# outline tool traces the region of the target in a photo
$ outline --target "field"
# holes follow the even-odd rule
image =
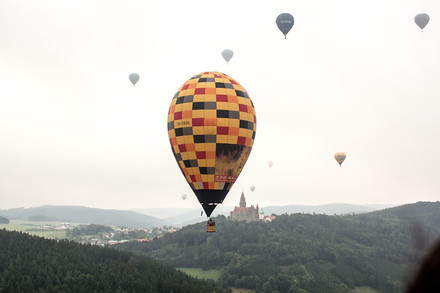
[[[46,221],[41,222],[37,221],[17,220],[10,220],[10,224],[0,224],[0,229],[5,229],[11,231],[18,231],[25,232],[29,234],[43,237],[51,239],[59,239],[66,238],[66,231],[61,230],[49,229],[44,230],[40,227],[47,226],[55,226],[62,223],[58,222],[54,222]]]
[[[248,289],[235,288],[231,288],[232,292],[235,293],[253,293],[256,291]]]
[[[179,270],[184,272],[189,275],[193,277],[196,277],[200,279],[211,279],[215,281],[218,281],[220,275],[220,271],[216,270],[203,270],[199,268],[176,268]]]
[[[379,292],[369,287],[356,287],[354,291],[352,292],[355,293],[376,293]]]
[[[177,268],[177,270],[180,270],[193,277],[196,277],[200,279],[211,279],[215,281],[218,281],[220,275],[220,271],[218,270],[203,270],[199,268]],[[231,288],[232,292],[235,293],[254,293],[255,291],[253,290],[237,288]],[[358,292],[361,293],[370,293],[368,292]]]

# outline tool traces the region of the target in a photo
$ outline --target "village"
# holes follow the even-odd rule
[[[36,226],[33,230],[36,231],[66,231],[66,239],[75,241],[84,244],[102,245],[100,246],[111,245],[132,241],[146,242],[161,237],[166,234],[176,232],[177,228],[169,226],[164,226],[158,227],[137,229],[124,227],[113,227],[102,225],[93,224],[87,225],[82,224],[60,223],[55,224],[48,224]]]

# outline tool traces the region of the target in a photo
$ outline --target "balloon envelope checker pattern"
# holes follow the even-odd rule
[[[172,150],[176,160],[183,174],[199,200],[208,217],[218,204],[222,202],[244,167],[254,142],[256,131],[256,117],[253,103],[244,88],[236,81],[227,75],[219,72],[204,72],[193,77],[182,85],[175,95],[171,103],[168,114],[168,134]]]

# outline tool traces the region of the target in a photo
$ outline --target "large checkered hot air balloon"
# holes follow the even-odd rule
[[[219,72],[204,72],[194,76],[182,85],[173,98],[168,113],[168,134],[174,156],[182,172],[201,204],[208,218],[217,205],[221,204],[244,167],[253,146],[256,130],[256,117],[253,103],[244,88],[236,81],[227,75]]]

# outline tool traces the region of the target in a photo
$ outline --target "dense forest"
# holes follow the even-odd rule
[[[0,292],[168,292],[201,292],[225,292],[210,283],[195,279],[165,264],[160,263],[152,259],[109,248],[82,244],[65,240],[55,241],[19,232],[11,232],[4,229],[0,231]]]
[[[271,222],[233,222],[222,216],[216,217],[217,233],[206,233],[203,223],[187,226],[176,232],[168,234],[149,243],[137,243],[133,242],[122,244],[118,248],[146,255],[165,262],[176,267],[197,267],[205,269],[217,269],[221,271],[220,284],[225,287],[230,286],[253,289],[259,292],[351,292],[357,286],[368,286],[380,292],[403,292],[406,285],[413,275],[422,257],[440,234],[440,203],[419,203],[358,215],[341,215],[303,214],[281,215]]]

